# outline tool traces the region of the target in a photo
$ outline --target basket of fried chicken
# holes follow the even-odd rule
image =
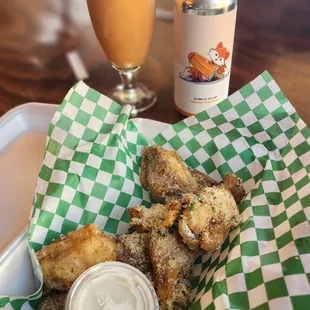
[[[154,285],[158,298],[160,309],[188,309],[191,302],[191,277],[193,264],[197,258],[204,253],[212,253],[220,248],[230,230],[240,225],[241,219],[239,214],[238,207],[245,195],[241,180],[233,174],[226,174],[223,180],[219,182],[196,170],[187,167],[176,152],[167,150],[155,145],[143,149],[140,171],[140,180],[143,187],[151,193],[154,202],[150,208],[142,206],[128,206],[128,212],[131,219],[129,225],[129,232],[119,236],[109,236],[105,234],[94,224],[89,224],[58,239],[49,245],[42,248],[36,254],[43,272],[45,291],[39,309],[63,309],[67,293],[77,278],[90,267],[102,262],[115,261],[126,263],[140,270],[150,281]]]

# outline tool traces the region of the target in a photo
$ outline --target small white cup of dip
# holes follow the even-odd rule
[[[96,265],[90,268],[80,275],[71,288],[67,296],[65,310],[83,310],[87,309],[96,310],[159,310],[157,295],[151,283],[143,273],[130,265],[118,262],[104,262]]]

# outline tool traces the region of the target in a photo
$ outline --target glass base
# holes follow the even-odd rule
[[[118,104],[125,105],[129,104],[132,106],[131,117],[137,117],[138,113],[149,109],[155,104],[157,100],[157,96],[154,92],[149,90],[147,87],[138,82],[134,88],[127,89],[121,84],[117,85],[112,91],[111,96]]]

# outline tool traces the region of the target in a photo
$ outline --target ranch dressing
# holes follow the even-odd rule
[[[159,308],[156,294],[154,289],[148,279],[137,269],[129,265],[116,262],[108,262],[96,265],[84,272],[74,283],[68,295],[66,305],[66,310],[82,310],[86,309],[97,310],[158,310]]]

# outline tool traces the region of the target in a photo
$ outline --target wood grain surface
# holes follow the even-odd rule
[[[117,73],[112,69],[96,39],[90,23],[85,0],[0,0],[0,116],[17,105],[30,102],[60,103],[68,90],[76,82],[66,59],[66,53],[71,50],[78,50],[90,73],[90,78],[86,83],[105,94],[119,81]],[[307,124],[310,124],[310,0],[239,0],[239,8],[230,92],[234,92],[265,70],[270,72]],[[182,116],[174,110],[173,97],[173,23],[156,20],[152,45],[146,61],[141,70],[140,79],[158,93],[158,104],[148,111],[139,116],[171,123],[181,120]],[[172,8],[173,0],[159,0],[158,5]]]

